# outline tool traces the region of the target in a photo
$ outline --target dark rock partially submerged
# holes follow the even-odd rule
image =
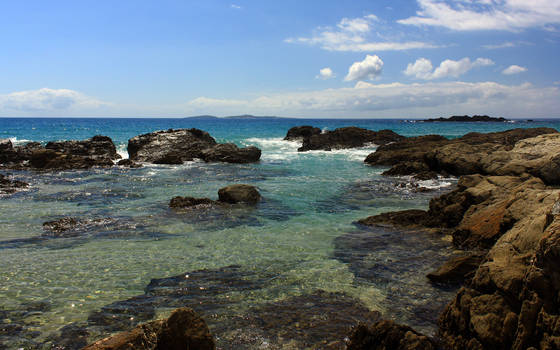
[[[458,283],[462,283],[473,277],[474,273],[484,259],[485,254],[477,252],[471,252],[457,257],[453,257],[441,266],[435,271],[428,274],[427,276],[432,282],[445,284]]]
[[[169,207],[175,209],[199,208],[203,207],[206,208],[222,204],[218,202],[207,198],[203,198],[185,197],[178,196],[173,198],[172,198],[169,204]]]
[[[317,133],[312,129],[308,132],[309,136],[303,136],[300,130],[297,135],[302,135],[303,141],[302,147],[297,150],[301,152],[312,150],[325,150],[329,151],[333,149],[341,149],[363,147],[370,143],[380,145],[402,140],[404,137],[397,134],[390,130],[384,130],[376,131],[355,127],[344,127],[322,133]],[[296,133],[292,127],[285,138],[290,137],[290,131]]]
[[[368,326],[364,325],[360,325],[353,330],[349,337],[347,350],[434,350],[438,348],[435,343],[429,338],[419,333],[407,326],[401,325],[389,320],[384,320]]]
[[[7,194],[12,194],[16,192],[29,187],[29,184],[25,182],[17,180],[13,180],[2,174],[0,174],[0,195]]]
[[[207,325],[203,319],[191,309],[187,308],[179,308],[174,311],[167,320],[163,320],[153,321],[146,324],[139,325],[131,330],[98,341],[83,348],[85,350],[127,350],[131,349],[150,350],[181,350],[186,349],[209,350],[215,349],[215,345]]]
[[[196,159],[202,159],[207,162],[249,163],[259,161],[262,152],[257,148],[253,146],[244,148],[240,148],[235,145],[230,143],[222,144],[218,144],[215,139],[206,132],[198,129],[171,129],[164,131],[158,131],[146,134],[140,135],[130,139],[128,143],[128,150],[130,159],[134,161],[154,163],[155,164],[179,164]]]
[[[235,184],[237,185],[232,185],[222,188],[218,191],[219,201],[221,202],[233,204],[238,203],[256,204],[261,200],[261,196],[257,189],[253,186],[244,184]]]

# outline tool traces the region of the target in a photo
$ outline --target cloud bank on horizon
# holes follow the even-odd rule
[[[70,41],[48,48],[53,52],[41,56],[40,49],[35,56],[46,68],[33,76],[25,71],[35,61],[33,56],[26,57],[23,63],[5,56],[0,62],[7,76],[19,74],[24,79],[0,81],[0,116],[116,116],[177,117],[202,114],[224,115],[259,114],[299,117],[421,117],[450,114],[489,114],[510,117],[560,117],[560,71],[555,60],[560,52],[560,1],[536,0],[530,2],[515,0],[418,0],[394,9],[396,2],[386,1],[375,2],[358,1],[349,9],[335,2],[312,18],[303,15],[295,19],[289,2],[281,12],[277,6],[246,0],[227,5],[216,3],[190,9],[194,16],[208,14],[221,16],[223,30],[205,26],[202,20],[191,27],[182,21],[170,25],[169,32],[184,31],[182,36],[166,37],[159,27],[151,32],[154,48],[145,48],[151,37],[129,37],[126,41],[111,43],[98,32],[87,28],[87,17],[78,31],[86,31],[93,45],[116,46],[103,52],[108,58],[100,71],[88,72],[90,56],[64,64],[55,60],[57,54],[76,55],[76,42]],[[172,9],[171,3],[163,1],[158,10],[145,13],[131,12],[131,21],[146,22],[144,16],[167,19]],[[21,44],[34,44],[24,29],[20,37],[7,42],[7,51],[19,52]],[[232,51],[223,59],[211,54],[224,50],[224,32],[233,48],[244,52],[237,55]],[[122,26],[108,22],[108,31],[119,34],[127,23]],[[44,33],[48,43],[55,44],[61,33]],[[136,56],[128,56],[118,44],[135,51]],[[291,21],[298,25],[270,26],[270,21],[285,24]],[[15,20],[22,9],[13,4]],[[259,41],[268,49],[254,48]],[[50,23],[45,9],[44,26]],[[248,32],[252,28],[260,28],[261,32]],[[189,38],[191,32],[201,36]],[[185,45],[182,52],[176,45]],[[242,18],[244,25],[237,28]],[[159,43],[169,39],[171,43]]]

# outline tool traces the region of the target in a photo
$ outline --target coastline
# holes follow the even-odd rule
[[[538,191],[543,190],[537,186],[538,187],[534,188],[535,191]],[[512,175],[507,175],[501,174],[498,176],[510,176]],[[479,183],[475,184],[477,185],[470,186],[473,187],[475,187],[479,185]],[[530,185],[532,186],[536,186],[537,185]],[[493,180],[494,182],[498,180]],[[470,188],[470,187],[466,187],[466,188]],[[464,184],[461,185],[464,186]],[[487,174],[490,175],[492,174]],[[474,180],[473,183],[475,182]]]

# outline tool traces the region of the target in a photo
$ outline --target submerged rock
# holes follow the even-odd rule
[[[291,141],[301,141],[304,139],[312,136],[321,134],[321,129],[311,126],[297,126],[289,129],[286,136],[285,136],[284,140]]]
[[[138,168],[142,167],[142,165],[133,161],[129,159],[122,159],[117,162],[118,167],[119,166],[131,168]]]
[[[302,146],[297,150],[301,152],[312,150],[325,150],[329,151],[333,149],[341,149],[363,147],[371,143],[381,145],[402,140],[404,137],[397,134],[390,130],[385,130],[375,131],[354,127],[344,127],[318,134],[314,133],[307,137],[304,137]]]
[[[29,187],[29,184],[25,182],[16,180],[9,179],[8,177],[2,174],[0,174],[0,195],[7,194],[12,194],[16,192]]]
[[[369,326],[364,325],[360,325],[353,330],[348,340],[347,350],[434,350],[438,348],[435,343],[429,338],[419,333],[407,326],[401,325],[389,320],[384,320]]]
[[[191,161],[195,159],[202,159],[207,162],[249,163],[259,161],[262,152],[257,148],[253,146],[242,148],[230,143],[224,144],[218,144],[215,139],[206,132],[198,129],[171,129],[164,131],[158,131],[137,136],[129,140],[128,145],[129,158],[134,161],[147,162],[157,164],[181,164],[186,161]]]
[[[261,200],[261,196],[256,187],[250,185],[242,184],[235,184],[221,188],[218,192],[219,200],[220,202],[234,204],[239,203],[256,204]]]
[[[83,348],[85,350],[126,350],[130,349],[145,350],[179,350],[188,349],[211,350],[215,349],[214,342],[207,325],[203,319],[191,309],[187,308],[179,308],[174,311],[168,319],[155,321],[137,326],[133,329],[98,341]]]
[[[206,208],[222,204],[221,203],[207,198],[203,198],[185,197],[177,196],[177,197],[172,198],[169,204],[169,207],[174,209],[197,208],[202,208],[202,207]]]

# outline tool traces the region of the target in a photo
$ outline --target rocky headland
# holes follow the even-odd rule
[[[455,190],[431,200],[428,211],[412,210],[376,215],[360,221],[363,225],[388,225],[429,229],[452,235],[454,246],[465,251],[463,255],[454,258],[427,277],[437,283],[462,283],[462,287],[440,316],[438,337],[444,349],[554,349],[560,347],[560,275],[557,268],[560,263],[560,188],[560,135],[555,129],[517,129],[499,133],[481,134],[471,133],[452,141],[438,136],[427,136],[412,138],[380,147],[365,160],[368,164],[394,166],[386,174],[413,175],[424,172],[461,176]],[[412,340],[406,348],[416,348]]]
[[[218,144],[215,139],[206,132],[198,129],[171,129],[163,131],[158,131],[137,136],[128,140],[128,151],[130,159],[137,162],[145,162],[157,164],[179,164],[196,159],[201,159],[207,162],[251,163],[260,161],[261,150],[253,146],[241,148],[232,143]]]
[[[399,141],[405,138],[390,130],[384,130],[376,131],[355,127],[345,127],[323,132],[317,128],[309,126],[297,126],[288,130],[285,140],[297,141],[302,140],[302,145],[297,151],[302,152],[313,150],[321,150],[330,151],[334,149],[342,149],[363,147],[369,144],[383,145],[393,142]]]

